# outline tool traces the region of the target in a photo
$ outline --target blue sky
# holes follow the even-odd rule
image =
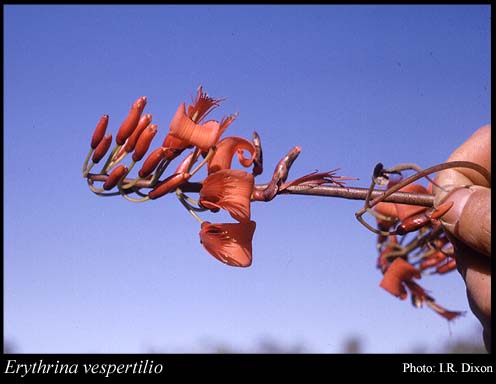
[[[234,5],[144,6],[8,6],[4,6],[4,328],[5,340],[21,353],[89,353],[196,352],[219,342],[247,352],[254,349],[258,341],[268,337],[283,345],[303,344],[308,352],[338,353],[347,337],[360,336],[365,353],[407,352],[421,346],[433,351],[439,344],[479,332],[479,324],[468,308],[463,282],[456,272],[439,278],[426,276],[421,281],[446,308],[469,311],[466,316],[450,324],[426,308],[419,310],[379,289],[380,273],[376,268],[375,236],[357,222],[353,213],[361,208],[361,202],[301,196],[281,196],[269,203],[253,203],[251,216],[258,224],[253,243],[254,263],[249,269],[227,268],[204,251],[198,240],[199,225],[172,196],[137,205],[120,198],[99,198],[89,191],[80,171],[96,123],[102,114],[110,114],[109,131],[115,134],[132,103],[140,96],[148,96],[146,111],[160,127],[153,148],[161,143],[178,104],[190,101],[200,83],[211,96],[228,98],[211,117],[240,112],[228,134],[249,138],[256,129],[263,140],[265,171],[256,181],[266,183],[276,162],[292,147],[299,144],[303,149],[289,177],[341,167],[341,174],[361,178],[349,185],[368,186],[372,167],[379,161],[389,166],[408,161],[427,167],[441,162],[477,128],[490,122],[490,6],[339,6],[335,5],[291,6]],[[227,215],[206,216],[221,223]]]

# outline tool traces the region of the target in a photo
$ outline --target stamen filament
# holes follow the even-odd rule
[[[211,148],[210,149],[209,151],[203,160],[196,166],[197,167],[190,172],[190,177],[191,177],[195,174],[208,162],[215,152],[215,146]],[[199,150],[198,148],[197,151]]]
[[[89,171],[85,173],[86,170],[88,165],[89,160],[91,156],[94,151],[93,147],[92,149],[91,147],[84,161],[83,166],[83,170],[82,168],[83,173],[83,177],[86,177],[86,175]]]
[[[196,220],[201,224],[204,222],[196,213],[192,207],[187,203],[184,197],[184,195],[181,189],[177,187],[176,191],[176,195],[181,203]]]

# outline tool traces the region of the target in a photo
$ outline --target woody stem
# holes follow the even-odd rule
[[[282,191],[277,194],[286,194],[307,195],[327,197],[333,197],[357,200],[365,200],[368,192],[368,188],[354,187],[326,186],[291,186]],[[402,204],[416,205],[428,207],[432,207],[434,202],[434,195],[408,192],[396,192],[384,199],[384,201]],[[202,183],[193,183],[187,182],[180,187],[184,192],[199,193]],[[100,181],[105,182],[109,175],[95,174],[90,173],[87,177],[93,181]],[[149,180],[140,180],[136,182],[135,187],[140,188],[152,188]],[[374,199],[384,194],[385,190],[373,190],[371,196]],[[258,184],[254,186],[258,190],[262,190],[266,188],[268,184]],[[129,183],[134,181],[134,179],[125,178],[121,183]]]

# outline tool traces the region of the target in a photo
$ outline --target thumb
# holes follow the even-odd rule
[[[454,204],[450,210],[441,218],[441,222],[447,231],[472,248],[488,256],[491,256],[491,192],[490,188],[473,185],[472,186],[459,188],[448,194],[443,200],[447,202],[451,200]]]

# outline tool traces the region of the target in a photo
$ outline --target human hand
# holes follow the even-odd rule
[[[491,211],[491,185],[482,175],[472,169],[462,168],[454,168],[439,172],[435,180],[437,185],[432,188],[435,195],[435,205],[438,206],[441,202],[454,201],[453,207],[442,217],[441,221],[453,246],[458,270],[465,281],[470,308],[483,326],[483,337],[486,348],[490,353],[491,347]],[[450,155],[447,161],[469,161],[479,164],[491,172],[491,126],[487,125],[480,128]]]

